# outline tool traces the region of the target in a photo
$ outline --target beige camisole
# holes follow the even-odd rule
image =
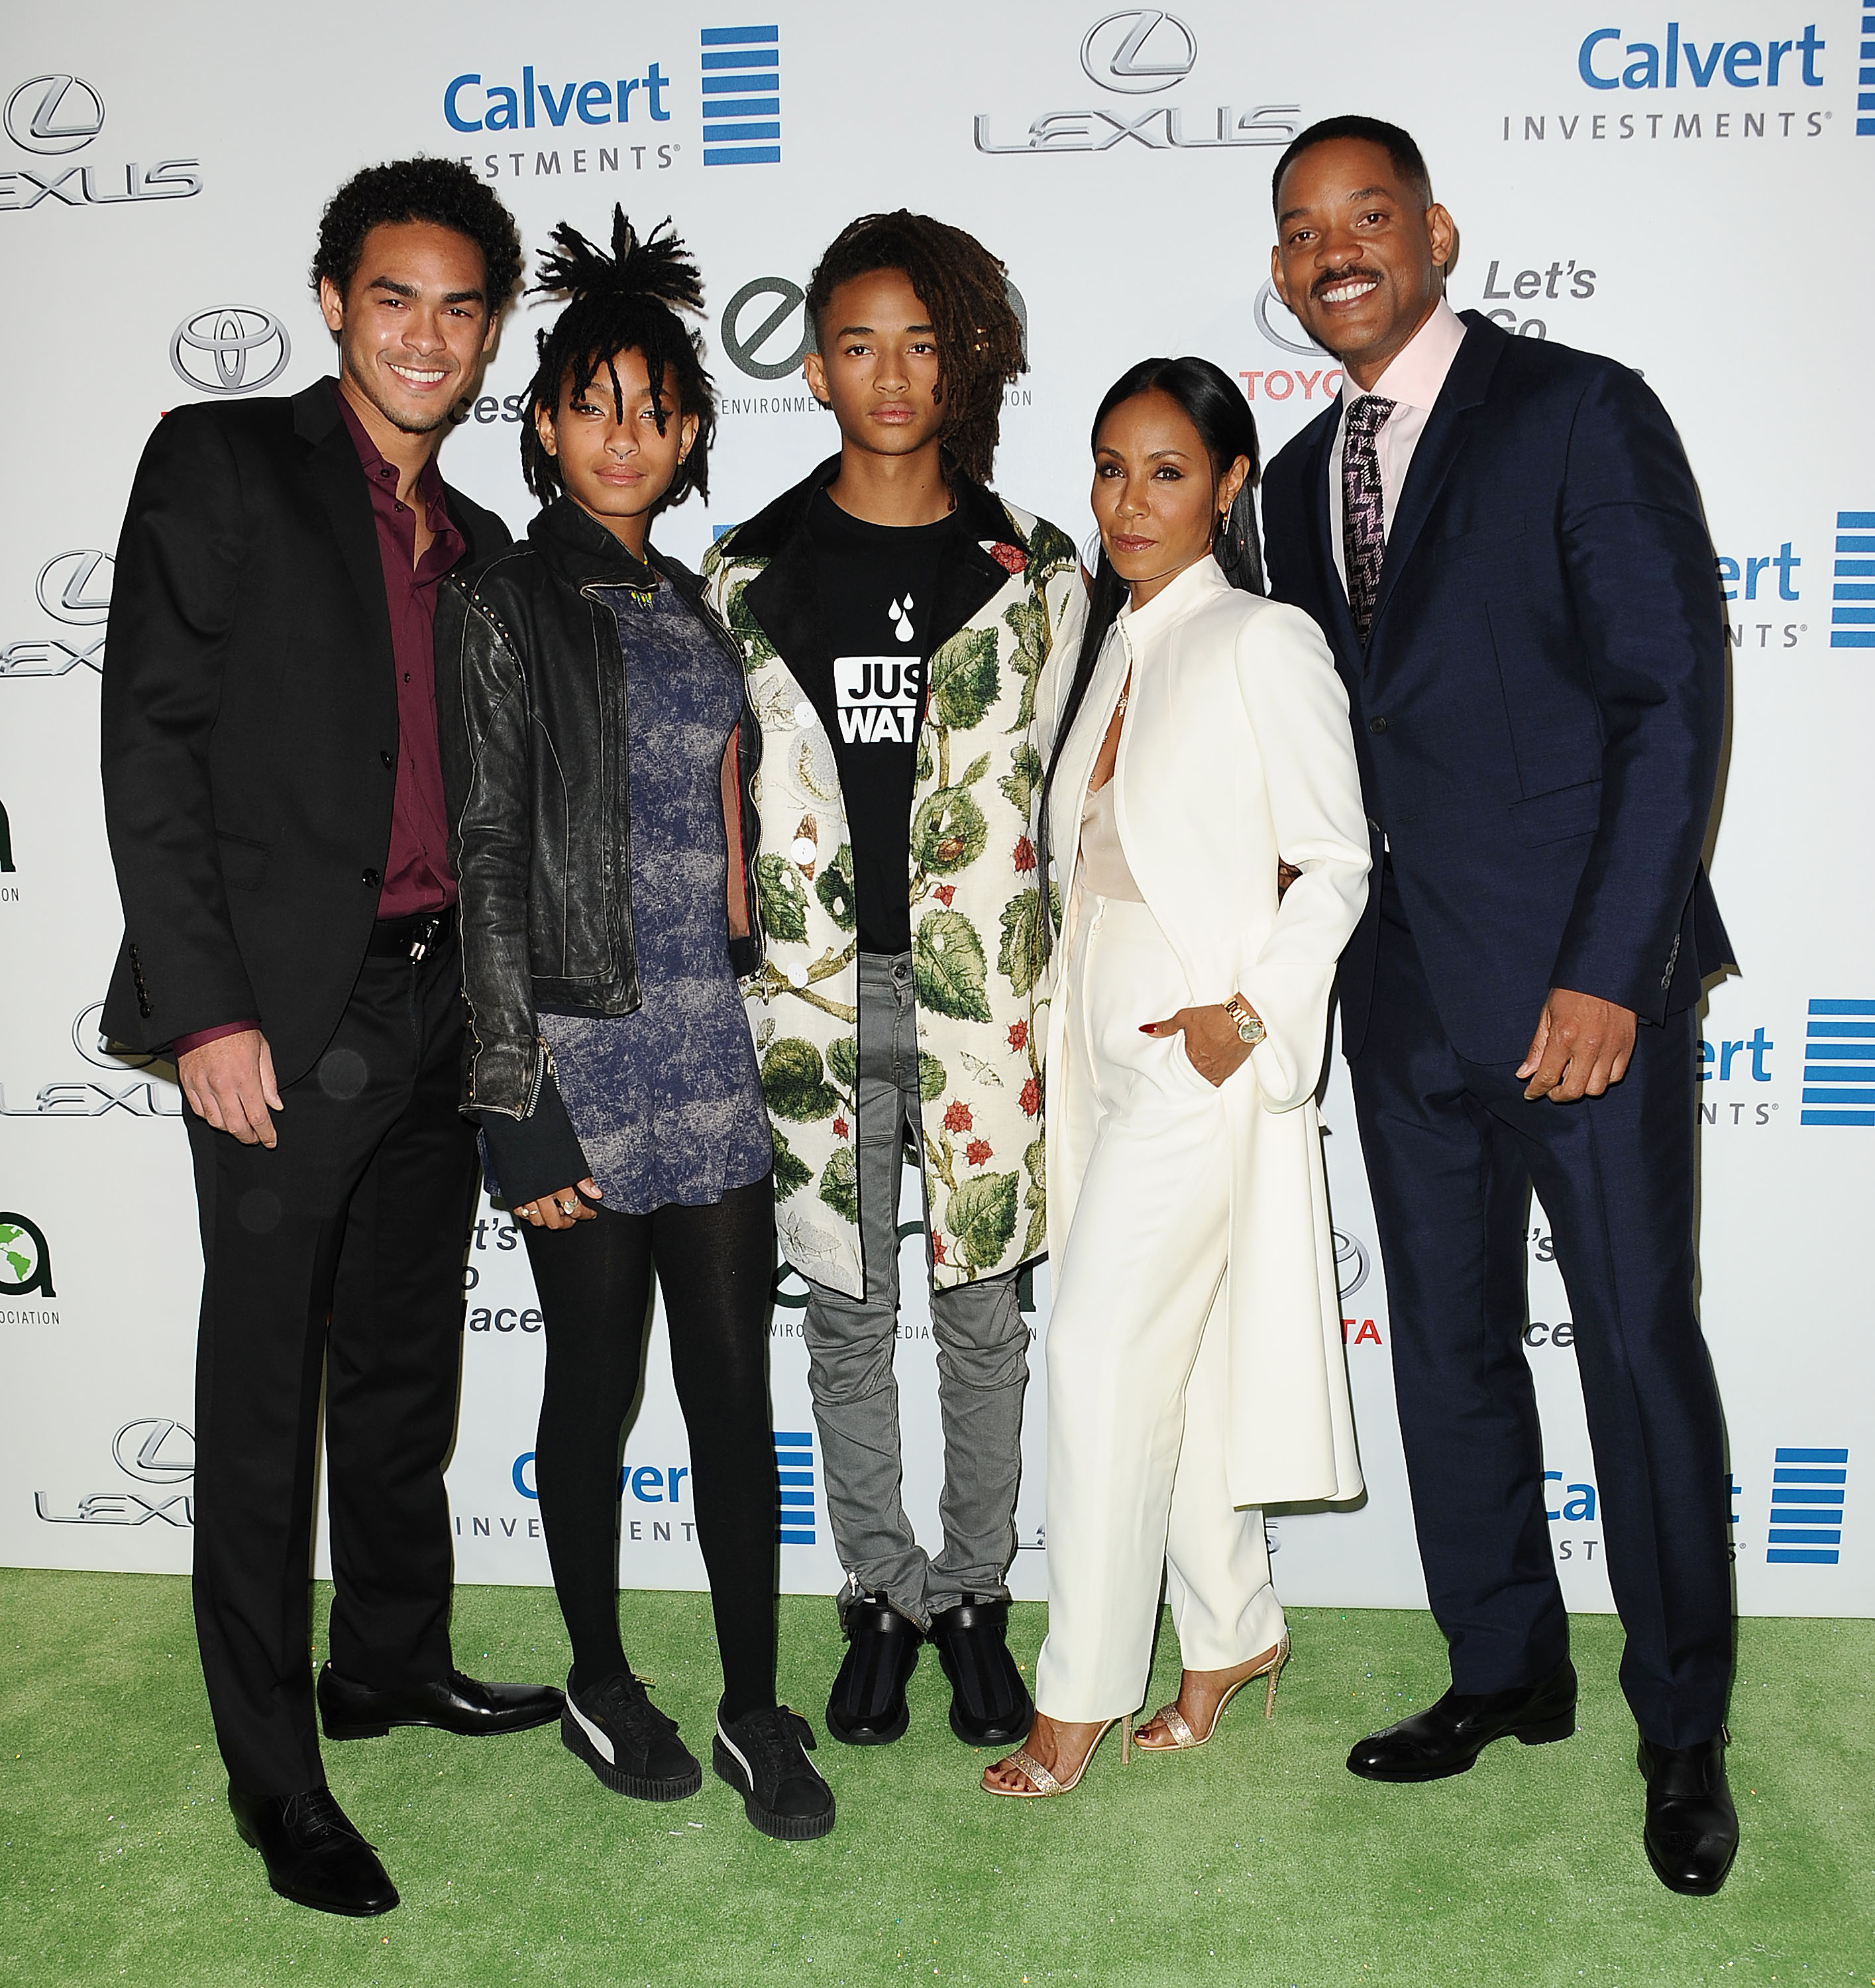
[[[1081,888],[1100,897],[1136,902],[1144,901],[1131,872],[1118,833],[1114,807],[1115,782],[1110,779],[1103,786],[1089,792],[1080,823],[1080,850],[1077,880]]]

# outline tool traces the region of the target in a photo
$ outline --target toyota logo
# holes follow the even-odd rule
[[[54,556],[42,566],[35,580],[35,592],[41,607],[52,617],[74,625],[100,625],[107,620],[115,563],[110,556],[94,548],[66,551]]]
[[[721,335],[725,351],[738,368],[748,377],[765,380],[778,380],[797,370],[809,347],[809,332],[803,311],[799,334],[786,357],[758,356],[765,350],[775,353],[788,340],[775,337],[805,302],[805,292],[796,284],[785,277],[769,276],[755,279],[735,292],[721,318]],[[774,307],[746,330],[742,321],[745,309],[759,299],[774,299]]]
[[[113,1455],[120,1470],[141,1482],[158,1484],[180,1483],[194,1476],[195,1467],[195,1448],[193,1432],[183,1424],[164,1418],[144,1418],[122,1425],[113,1441]]]
[[[1289,352],[1306,357],[1327,357],[1324,349],[1311,340],[1299,322],[1276,296],[1272,282],[1266,281],[1259,292],[1253,310],[1258,330],[1272,343]],[[1276,316],[1276,323],[1272,323],[1272,311]]]
[[[279,377],[289,363],[291,343],[280,320],[264,310],[232,306],[214,308],[196,314],[178,326],[171,340],[171,356],[173,368],[184,380],[215,394],[234,394],[257,390]]]
[[[107,1040],[100,1027],[103,1001],[93,1002],[78,1013],[73,1026],[72,1040],[75,1050],[85,1061],[95,1067],[115,1071],[147,1069],[162,1060],[158,1054],[130,1052],[120,1057],[107,1053],[105,1046]]]
[[[1336,1230],[1333,1233],[1336,1278],[1340,1295],[1344,1300],[1350,1297],[1363,1286],[1369,1275],[1369,1261],[1364,1246],[1353,1236]]]
[[[1106,16],[1090,29],[1081,46],[1080,59],[1084,72],[1101,88],[1132,95],[1156,93],[1171,86],[1191,74],[1198,56],[1196,36],[1187,23],[1176,15],[1155,8],[1121,11]]]
[[[100,134],[104,120],[105,108],[102,96],[91,84],[69,73],[50,73],[35,76],[17,86],[7,100],[3,120],[8,137],[22,148],[42,154],[59,154],[80,149]]]

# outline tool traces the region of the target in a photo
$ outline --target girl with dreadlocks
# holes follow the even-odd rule
[[[562,1737],[609,1788],[655,1801],[696,1793],[701,1770],[625,1658],[616,1594],[620,1435],[637,1383],[654,1270],[664,1295],[674,1377],[690,1437],[698,1536],[708,1573],[725,1680],[712,1757],[758,1829],[785,1839],[819,1837],[834,1824],[833,1796],[806,1757],[809,1729],[775,1699],[776,1476],[766,1387],[766,1310],[773,1267],[773,1147],[735,977],[759,965],[762,932],[752,884],[757,822],[751,787],[761,748],[737,651],[704,602],[699,579],[649,543],[654,517],[706,483],[715,403],[694,336],[678,316],[702,305],[698,269],[667,224],[642,242],[615,208],[610,256],[562,225],[535,287],[567,304],[540,339],[522,438],[525,476],[544,506],[522,546],[456,575],[437,618],[438,675],[471,1033],[465,1111],[480,1121],[494,1175],[522,1222],[546,1324],[547,1357],[535,1473],[556,1587],[573,1648]]]
[[[1019,1740],[1032,1708],[1005,1638],[1027,1356],[1015,1275],[1041,1252],[1045,1231],[1039,1050],[1033,1024],[1042,923],[1029,804],[1041,768],[1030,735],[1034,678],[1077,581],[1074,548],[1061,532],[988,491],[1005,389],[1025,364],[1003,265],[963,230],[903,210],[856,220],[827,249],[809,286],[807,382],[838,424],[840,453],[719,543],[705,564],[713,597],[742,644],[765,735],[765,816],[756,868],[769,955],[748,987],[774,1135],[782,1247],[810,1287],[804,1324],[833,1537],[849,1577],[840,1607],[849,1645],[826,1707],[829,1729],[850,1744],[884,1744],[907,1730],[906,1679],[927,1638],[951,1682],[951,1727],[972,1746]],[[901,1154],[909,1128],[921,1165],[945,1459],[941,1552],[921,1545],[904,1512],[895,1379]]]

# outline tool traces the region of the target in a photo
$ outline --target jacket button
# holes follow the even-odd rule
[[[1377,715],[1370,719],[1368,728],[1370,732],[1376,735],[1384,733],[1388,729],[1389,720],[1384,715]]]
[[[388,750],[380,751],[380,756],[381,762],[386,769],[391,769],[395,766],[394,755]]]
[[[372,868],[365,868],[361,874],[361,883],[367,888],[376,889],[380,887],[382,880],[380,871]]]

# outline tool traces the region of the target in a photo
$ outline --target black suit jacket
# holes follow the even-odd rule
[[[184,406],[167,414],[148,441],[135,478],[119,546],[102,695],[102,763],[106,824],[127,926],[101,1021],[108,1036],[140,1051],[165,1048],[179,1036],[251,1016],[259,1019],[283,1084],[306,1073],[330,1039],[356,980],[374,922],[390,840],[399,732],[390,622],[369,491],[329,380],[292,397]],[[509,543],[502,522],[445,485],[448,512],[477,559]]]
[[[1383,837],[1439,1015],[1454,1048],[1478,1062],[1520,1059],[1552,986],[1601,996],[1656,1023],[1698,999],[1701,979],[1731,957],[1700,859],[1721,754],[1726,688],[1722,611],[1714,558],[1691,472],[1668,416],[1640,376],[1613,360],[1512,335],[1468,312],[1466,333],[1417,448],[1392,521],[1368,647],[1362,651],[1333,556],[1327,466],[1341,407],[1333,404],[1278,455],[1264,480],[1264,512],[1272,594],[1309,612],[1327,634],[1349,696],[1377,872]],[[1372,999],[1379,891],[1343,957],[1340,983],[1344,1047],[1359,1052]]]

